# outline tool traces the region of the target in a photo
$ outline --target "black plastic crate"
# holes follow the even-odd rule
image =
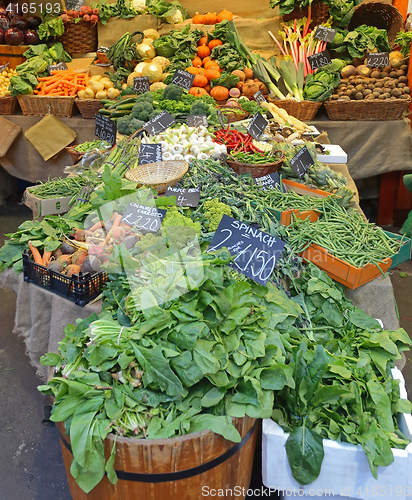
[[[46,289],[70,300],[82,307],[95,298],[102,292],[103,285],[107,278],[107,273],[101,272],[91,275],[88,273],[82,273],[76,274],[71,277],[62,274],[51,270],[34,262],[31,258],[31,252],[25,250],[22,255],[23,259],[23,267],[24,281],[29,282]]]

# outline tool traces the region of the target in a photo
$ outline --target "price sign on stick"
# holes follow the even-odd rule
[[[139,165],[142,165],[162,161],[162,146],[159,144],[147,144],[141,143],[139,151]]]
[[[176,196],[176,206],[192,207],[196,207],[199,205],[200,197],[200,187],[190,188],[183,188],[169,187],[166,191],[165,196]]]
[[[266,99],[260,90],[253,95],[253,96],[256,102],[256,103],[260,105],[260,103],[265,102],[266,102]]]
[[[7,69],[9,65],[9,62],[7,62],[7,63],[1,66],[0,67],[0,73]]]
[[[223,127],[224,129],[225,124],[224,123],[223,115],[221,111],[221,110],[218,109],[217,111],[217,115],[222,129]]]
[[[227,247],[231,255],[235,257],[229,265],[246,276],[258,283],[265,286],[273,271],[276,263],[282,252],[285,242],[231,217],[224,215],[218,227],[207,251],[213,251],[223,247]]]
[[[117,127],[115,123],[106,116],[97,113],[95,114],[96,122],[95,131],[95,135],[101,139],[111,143],[112,144],[116,144]]]
[[[52,73],[52,71],[57,71],[66,70],[68,69],[66,64],[64,61],[53,65],[49,65],[47,68],[50,76]],[[1,72],[1,67],[0,70]]]
[[[337,30],[335,29],[324,26],[319,25],[316,29],[314,36],[316,39],[332,43],[337,33]]]
[[[195,76],[189,72],[178,69],[177,69],[174,74],[172,78],[172,82],[170,83],[173,83],[189,91],[191,87],[192,87]]]
[[[389,66],[389,53],[387,52],[383,52],[379,53],[369,53],[367,56],[367,61],[366,66],[376,68],[380,67],[384,67]]]
[[[149,77],[135,77],[133,83],[133,91],[137,94],[144,93],[150,91]]]
[[[331,60],[328,51],[325,50],[325,51],[317,53],[312,55],[307,58],[312,69],[313,70],[319,69],[320,68],[331,63]]]
[[[175,122],[174,118],[166,111],[162,111],[162,112],[151,120],[150,120],[144,125],[144,129],[151,135],[156,135],[162,132]]]
[[[290,162],[292,168],[298,176],[301,179],[309,169],[314,163],[314,161],[311,155],[306,146],[303,146],[298,152],[292,159]]]
[[[167,210],[159,209],[155,207],[149,207],[133,202],[131,202],[124,213],[121,220],[133,228],[141,232],[151,232],[155,233],[159,231],[163,219]]]
[[[207,127],[208,123],[206,114],[200,114],[196,115],[188,115],[186,121],[187,125],[190,126],[194,127],[203,126]]]
[[[66,0],[66,8],[67,10],[71,10],[80,11],[81,7],[86,4],[84,0]]]
[[[263,132],[268,124],[268,122],[263,116],[261,113],[256,113],[249,124],[247,131],[254,139],[259,140]]]

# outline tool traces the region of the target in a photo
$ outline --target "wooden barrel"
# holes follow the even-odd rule
[[[28,49],[29,45],[20,45],[16,46],[8,45],[0,45],[0,66],[5,65],[3,64],[9,63],[9,68],[14,69],[19,65],[25,62],[26,58],[22,54]]]
[[[241,442],[234,443],[213,432],[206,430],[176,438],[151,440],[118,437],[116,445],[116,457],[114,466],[119,480],[116,485],[111,484],[106,475],[92,491],[87,494],[78,486],[70,472],[70,466],[73,459],[69,438],[65,433],[63,424],[58,422],[57,426],[70,490],[73,500],[198,500],[213,490],[228,489],[227,494],[218,498],[234,498],[235,487],[244,488],[244,493],[248,489],[251,477],[257,434],[260,421],[249,417],[234,419],[234,423],[242,438]],[[115,436],[110,435],[104,440],[106,461],[110,455]],[[245,496],[236,495],[240,500]]]

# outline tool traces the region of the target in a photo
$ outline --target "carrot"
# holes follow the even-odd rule
[[[47,266],[49,262],[52,255],[52,252],[50,251],[46,251],[46,249],[43,253],[43,265],[46,266]]]
[[[42,265],[44,265],[42,256],[41,255],[38,249],[29,241],[28,244],[32,254],[33,260],[34,258],[35,263]]]
[[[119,226],[122,218],[122,215],[120,214],[118,215],[117,215],[110,230],[108,232],[106,236],[102,245],[103,249],[107,244],[108,242],[111,237],[113,230],[115,227]]]

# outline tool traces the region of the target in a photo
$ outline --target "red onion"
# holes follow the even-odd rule
[[[22,44],[24,40],[24,33],[20,30],[17,28],[9,28],[5,33],[4,37],[7,44],[16,46]]]

